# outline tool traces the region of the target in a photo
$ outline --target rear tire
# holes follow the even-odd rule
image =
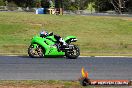
[[[67,58],[72,59],[77,59],[78,58],[80,54],[80,50],[78,46],[74,45],[73,49],[71,50],[66,51],[65,54]]]
[[[28,49],[28,53],[30,57],[35,58],[40,58],[44,57],[44,51],[41,46],[37,45],[37,48],[34,48],[34,45],[30,45]]]

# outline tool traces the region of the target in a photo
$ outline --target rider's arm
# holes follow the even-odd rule
[[[49,36],[52,36],[53,34],[53,32],[49,32]]]

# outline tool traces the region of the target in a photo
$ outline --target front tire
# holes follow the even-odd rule
[[[33,44],[29,46],[28,51],[29,56],[33,58],[40,58],[44,57],[44,51],[41,46],[37,45],[36,48]]]
[[[66,51],[65,54],[67,58],[72,59],[77,59],[78,58],[80,54],[80,50],[78,46],[74,45],[73,44],[73,49],[71,50]]]

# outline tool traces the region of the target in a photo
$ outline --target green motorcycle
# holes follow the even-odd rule
[[[30,57],[35,58],[49,57],[54,56],[65,56],[70,59],[77,59],[80,54],[80,50],[79,47],[73,44],[70,43],[72,42],[76,42],[77,40],[78,39],[74,36],[68,36],[63,40],[69,45],[66,47],[62,47],[62,44],[57,42],[57,41],[54,37],[53,33],[52,33],[46,37],[42,38],[44,37],[36,36],[34,36],[31,40],[31,44],[28,49],[28,53]]]

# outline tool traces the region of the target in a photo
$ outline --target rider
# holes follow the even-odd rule
[[[62,43],[63,48],[64,47],[67,47],[67,44],[64,40],[64,39],[57,35],[54,35],[54,37],[57,41],[58,43]],[[41,31],[40,33],[40,37],[45,37],[50,36],[51,33],[53,36],[53,32],[48,33],[47,31]]]

